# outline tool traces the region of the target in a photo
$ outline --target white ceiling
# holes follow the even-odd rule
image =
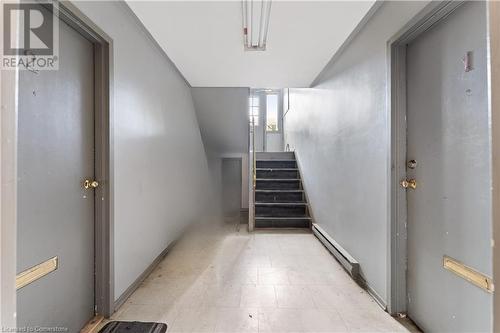
[[[373,1],[273,1],[271,11],[267,47],[266,51],[244,51],[242,32],[242,13],[240,1],[128,1],[129,5],[146,27],[193,87],[276,87],[308,87],[373,4]]]

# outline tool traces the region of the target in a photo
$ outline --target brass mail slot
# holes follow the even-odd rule
[[[20,273],[16,277],[16,289],[19,289],[39,279],[53,271],[57,269],[58,265],[58,258],[57,256],[30,268]]]
[[[494,291],[494,287],[493,282],[491,278],[456,260],[450,257],[445,255],[443,258],[443,267],[459,276],[480,288],[486,291],[491,293]]]

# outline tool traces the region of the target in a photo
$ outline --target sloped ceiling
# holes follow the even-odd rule
[[[213,153],[243,153],[248,152],[248,104],[249,88],[192,88],[192,94],[203,141],[207,150]]]

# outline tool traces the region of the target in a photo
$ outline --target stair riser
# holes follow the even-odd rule
[[[257,178],[268,179],[299,179],[299,175],[297,171],[289,170],[257,170],[256,174]]]
[[[256,192],[255,197],[255,202],[304,202],[303,193],[301,192],[269,192],[271,193],[265,192]]]
[[[296,162],[292,160],[293,161],[285,161],[265,160],[260,160],[256,161],[256,167],[259,168],[296,168]]]
[[[256,152],[256,158],[259,160],[272,160],[279,159],[284,160],[289,159],[294,160],[295,156],[293,152]]]
[[[286,190],[284,189],[289,190],[289,189],[294,190],[299,190],[301,189],[301,185],[300,181],[261,181],[257,180],[256,185],[256,189],[263,190],[274,189],[281,190],[279,189]]]
[[[306,216],[307,210],[305,206],[255,206],[255,216],[282,217],[295,217]]]
[[[276,220],[268,220],[270,219],[262,220],[256,219],[255,223],[255,227],[258,228],[309,228],[310,226],[310,221],[306,219],[302,219],[296,220],[298,219],[288,220],[284,219]]]

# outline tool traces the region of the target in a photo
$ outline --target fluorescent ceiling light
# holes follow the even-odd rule
[[[245,50],[250,51],[265,51],[266,47],[271,7],[271,0],[242,0],[243,37]]]

